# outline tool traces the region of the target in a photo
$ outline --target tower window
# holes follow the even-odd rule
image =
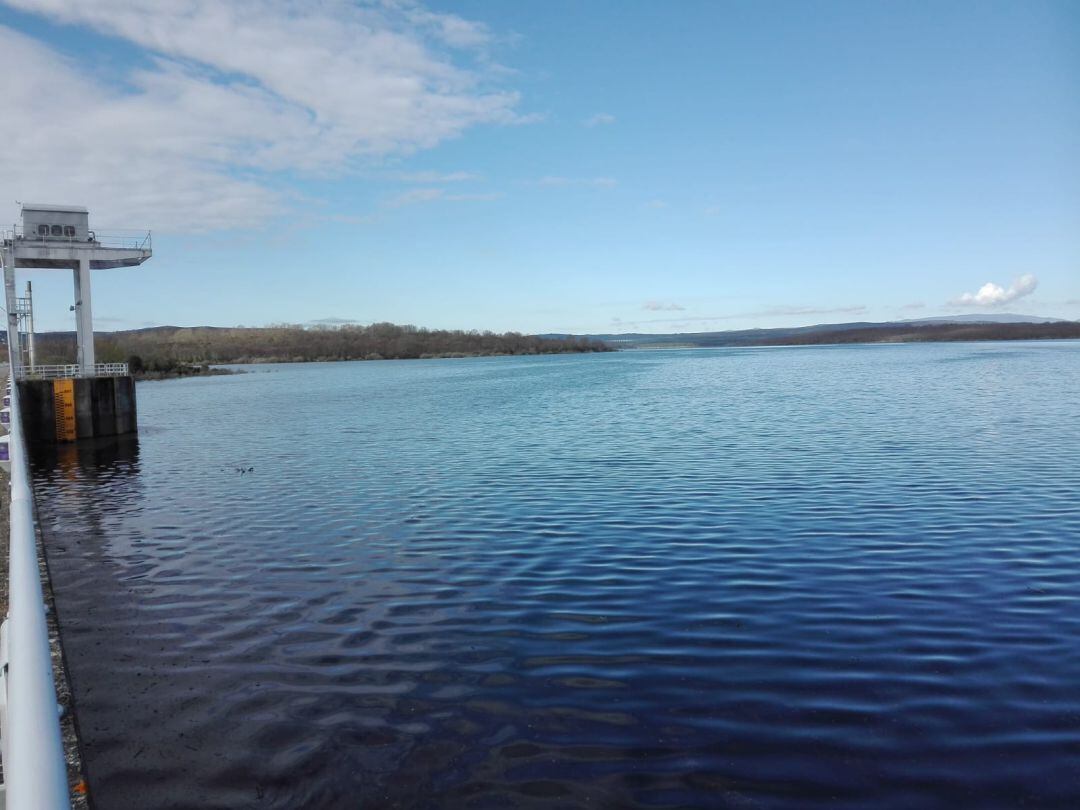
[[[37,231],[39,236],[49,236],[49,226],[45,224],[39,224],[37,227]]]
[[[63,236],[63,229],[61,225],[55,224],[51,226],[51,236]]]
[[[70,225],[65,225],[63,229],[64,233],[64,236],[69,237],[74,237],[76,234],[75,227]]]

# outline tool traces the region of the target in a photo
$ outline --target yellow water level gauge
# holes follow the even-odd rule
[[[77,437],[74,386],[74,380],[53,380],[53,392],[55,419],[56,440],[60,442],[75,441]]]

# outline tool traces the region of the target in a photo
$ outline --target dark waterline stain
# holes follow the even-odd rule
[[[39,458],[35,486],[93,795],[101,808],[604,807],[1075,807],[1080,797],[1080,343],[775,349],[287,366],[265,373],[140,385],[141,437]]]

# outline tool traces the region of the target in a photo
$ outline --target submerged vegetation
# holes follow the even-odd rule
[[[230,369],[210,365],[206,363],[189,363],[172,360],[144,360],[141,355],[133,354],[126,358],[132,376],[139,380],[159,380],[190,376],[202,376],[225,375],[238,373]]]
[[[135,374],[147,378],[205,373],[211,364],[407,359],[507,355],[530,355],[612,351],[610,347],[599,341],[578,337],[552,338],[512,333],[497,334],[489,331],[436,330],[378,322],[368,326],[307,327],[296,325],[280,325],[262,328],[160,327],[95,335],[95,344],[98,362],[129,362]],[[69,363],[75,355],[75,334],[68,332],[37,335],[38,363]]]

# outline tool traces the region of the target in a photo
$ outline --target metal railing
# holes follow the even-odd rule
[[[150,231],[133,231],[129,232],[117,231],[89,231],[87,238],[80,238],[76,236],[25,234],[20,226],[14,226],[13,228],[0,232],[0,237],[6,245],[53,247],[60,245],[69,244],[73,246],[88,246],[145,251],[152,251],[152,235]]]
[[[84,377],[102,377],[125,376],[129,375],[129,367],[127,363],[96,363],[92,374],[84,374],[81,366],[77,364],[47,365],[26,365],[20,367],[17,375],[19,379],[42,379],[46,380],[61,379],[72,379]]]
[[[58,709],[36,540],[32,496],[24,435],[18,399],[18,385],[12,382],[11,389],[9,450],[11,476],[8,615],[0,627],[0,750],[4,774],[3,797],[6,810],[69,810],[70,804],[64,752],[61,740]],[[9,352],[13,343],[11,332],[18,321],[9,315],[8,328],[9,368],[16,367]]]
[[[11,430],[9,438],[11,481],[8,615],[0,628],[0,649],[3,665],[0,675],[0,743],[2,750],[5,807],[9,810],[67,810],[70,806],[65,760],[59,728],[59,717],[36,545],[31,489],[16,384],[11,389]]]

